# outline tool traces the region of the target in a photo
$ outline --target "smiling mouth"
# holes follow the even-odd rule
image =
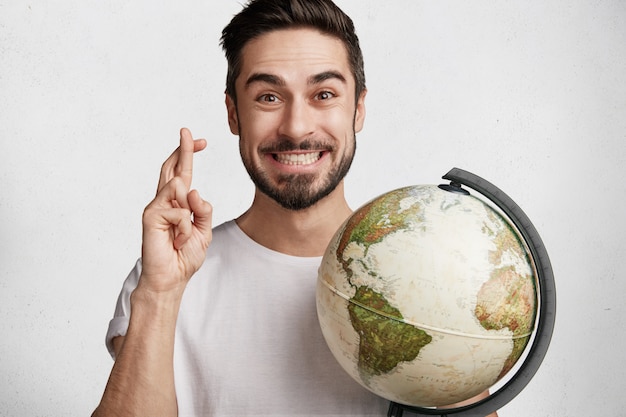
[[[274,159],[278,162],[282,164],[289,165],[309,165],[314,163],[318,161],[322,156],[323,152],[316,151],[318,152],[298,153],[283,153],[273,154]]]

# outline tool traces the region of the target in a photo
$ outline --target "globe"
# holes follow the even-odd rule
[[[440,407],[468,399],[488,389],[506,376],[523,354],[536,327],[538,299],[536,266],[526,243],[519,231],[500,210],[461,189],[431,185],[418,185],[402,188],[383,194],[358,209],[338,230],[325,252],[319,271],[316,296],[318,315],[323,335],[331,351],[343,369],[357,382],[374,393],[393,402],[420,407]]]

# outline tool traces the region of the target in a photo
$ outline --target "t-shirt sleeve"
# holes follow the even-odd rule
[[[141,263],[141,259],[139,259],[124,282],[122,289],[118,297],[115,310],[114,317],[110,320],[107,333],[106,334],[105,343],[108,350],[113,359],[115,359],[115,355],[112,342],[115,337],[120,336],[125,336],[128,328],[130,316],[130,296],[136,287],[140,276],[142,267]]]

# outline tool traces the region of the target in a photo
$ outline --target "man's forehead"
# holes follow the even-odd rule
[[[305,77],[310,81],[313,77],[316,81],[323,77],[347,80],[352,78],[346,47],[340,39],[309,28],[299,28],[297,29],[283,29],[269,32],[249,41],[242,50],[240,78],[247,84],[257,74],[268,74],[284,78],[281,74],[297,71],[300,77]]]

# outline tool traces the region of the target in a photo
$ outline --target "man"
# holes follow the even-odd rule
[[[194,153],[206,147],[206,140],[194,140],[187,129],[181,129],[180,146],[162,166],[157,195],[144,211],[142,258],[126,280],[107,337],[107,345],[116,360],[96,416],[295,416],[385,416],[389,404],[358,385],[339,367],[324,342],[317,321],[314,296],[318,264],[330,238],[351,212],[344,196],[344,178],[355,154],[355,135],[364,127],[366,90],[361,51],[351,20],[329,0],[253,0],[223,29],[222,42],[228,62],[226,105],[230,130],[239,137],[241,158],[256,187],[252,206],[239,217],[212,230],[211,205],[190,189]]]

